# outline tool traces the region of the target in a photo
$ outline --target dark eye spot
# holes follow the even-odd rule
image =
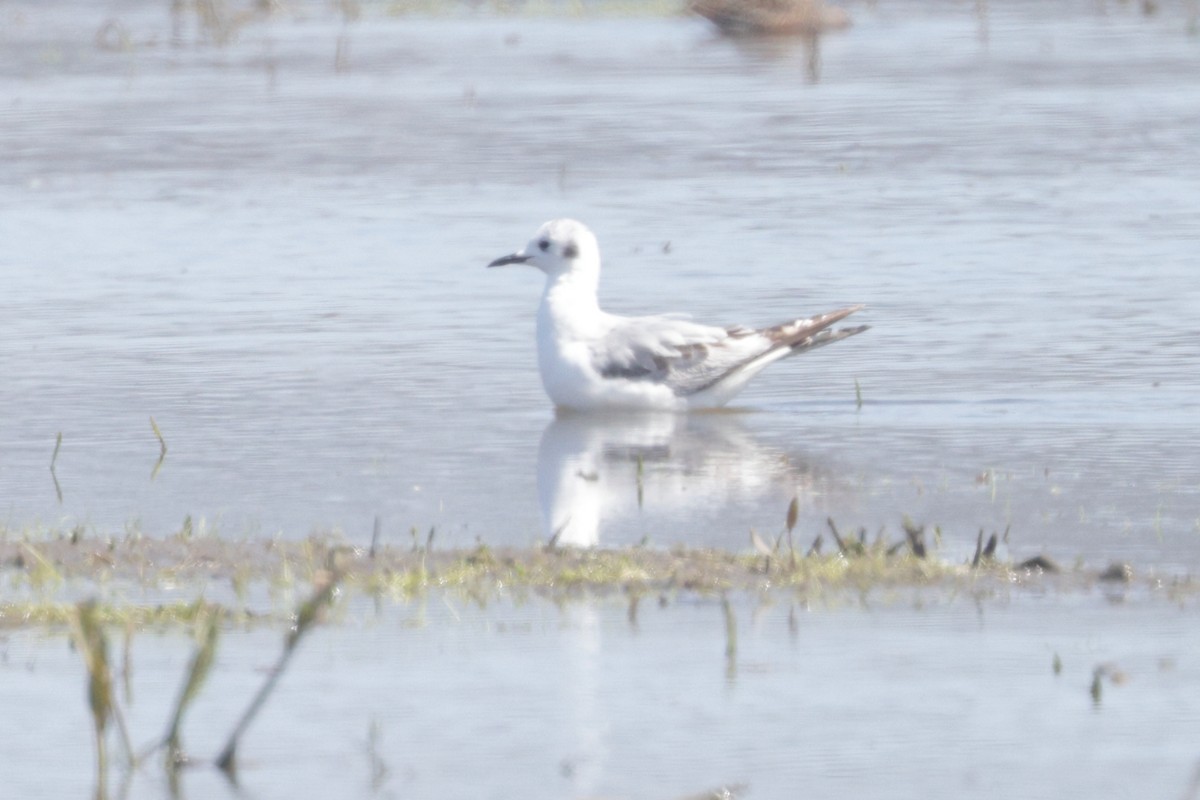
[[[577,245],[573,242],[570,242],[564,247],[563,254],[565,258],[574,258],[578,256],[579,252]]]
[[[544,252],[548,250],[550,246],[550,241],[543,239],[538,242],[538,246],[540,250]]]

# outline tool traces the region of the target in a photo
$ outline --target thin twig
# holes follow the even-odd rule
[[[151,477],[151,481],[155,480],[161,468],[167,453],[167,445],[159,427],[151,415],[150,421],[153,431],[160,445],[160,454],[152,470]]]
[[[63,495],[56,473],[56,462],[62,443],[62,431],[57,433],[55,446],[53,452],[50,464],[50,471],[54,485],[58,502],[61,506],[63,502]]]
[[[277,663],[271,670],[266,680],[238,722],[215,763],[232,780],[236,781],[236,752],[241,737],[270,695],[289,663],[303,637],[313,626],[321,610],[332,602],[341,577],[339,573],[334,572],[328,578],[298,610],[296,621],[286,637],[284,649]]]
[[[369,558],[373,560],[376,556],[379,541],[381,533],[381,520],[378,514],[376,515],[374,521],[373,531],[371,543],[369,550]]]
[[[837,529],[832,517],[827,517],[827,525],[829,528],[836,543],[840,553],[845,554],[847,553],[847,548]]]

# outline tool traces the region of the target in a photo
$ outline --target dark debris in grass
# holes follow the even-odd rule
[[[715,597],[727,592],[789,592],[809,597],[908,588],[989,593],[1025,586],[1051,586],[1063,591],[1084,591],[1097,586],[1183,593],[1196,592],[1197,583],[1193,578],[1163,577],[1122,564],[1096,569],[1063,566],[1043,554],[1014,563],[1000,560],[980,534],[973,559],[959,564],[939,558],[925,541],[924,531],[906,522],[904,536],[897,542],[882,537],[844,536],[830,520],[828,528],[837,545],[823,553],[818,545],[799,551],[782,536],[773,548],[762,546],[742,552],[684,547],[589,549],[546,547],[492,547],[482,544],[466,549],[434,549],[431,544],[399,548],[374,542],[370,549],[349,545],[336,534],[299,540],[263,539],[230,540],[214,535],[175,534],[161,539],[137,534],[115,539],[81,536],[76,532],[0,536],[0,580],[25,588],[26,601],[0,608],[0,626],[56,622],[56,599],[69,588],[73,600],[93,587],[128,585],[164,589],[185,601],[131,611],[133,620],[148,623],[191,620],[195,591],[214,584],[282,586],[315,584],[336,570],[346,591],[404,599],[435,591],[455,591],[481,599],[509,593],[567,599],[580,594],[691,594]]]

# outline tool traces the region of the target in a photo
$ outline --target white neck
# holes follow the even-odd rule
[[[581,321],[598,316],[600,312],[597,295],[599,278],[599,268],[580,268],[547,277],[542,300],[542,308],[548,311],[558,324],[563,324]]]

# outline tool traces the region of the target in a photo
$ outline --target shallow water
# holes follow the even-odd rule
[[[1070,2],[989,9],[906,3],[857,10],[854,30],[818,42],[728,43],[690,18],[487,17],[387,18],[371,6],[357,23],[319,9],[244,25],[228,45],[214,46],[195,20],[133,3],[105,7],[5,3],[1,15],[0,223],[4,244],[0,493],[8,523],[168,532],[189,514],[231,536],[336,527],[362,542],[377,515],[393,541],[436,526],[440,543],[528,543],[549,536],[553,501],[537,495],[572,458],[599,464],[595,520],[578,538],[612,545],[643,539],[741,548],[750,527],[775,530],[792,495],[802,498],[802,530],[814,536],[830,515],[844,528],[897,529],[902,516],[943,528],[950,546],[969,549],[979,528],[1010,531],[1014,550],[1189,567],[1200,554],[1200,473],[1191,440],[1200,420],[1200,284],[1194,270],[1200,235],[1200,85],[1192,79],[1200,51],[1179,8],[1146,18],[1125,7]],[[851,302],[867,302],[868,335],[772,368],[738,400],[745,413],[707,419],[553,424],[531,351],[537,274],[483,271],[489,259],[517,248],[543,218],[572,214],[598,230],[607,262],[602,298],[612,309],[635,313],[685,309],[710,322],[766,323]],[[158,422],[170,450],[152,480],[159,449],[149,418]],[[638,455],[645,466],[642,507],[634,504]],[[64,435],[53,477],[47,472],[57,433]]]
[[[311,795],[314,787],[334,787],[342,797],[681,797],[732,785],[747,799],[797,796],[1029,798],[1183,796],[1196,761],[1200,671],[1192,610],[1138,596],[1111,605],[1093,596],[940,599],[917,592],[911,598],[807,611],[779,605],[737,605],[738,654],[727,662],[721,606],[718,602],[641,603],[634,624],[618,601],[490,605],[486,610],[453,601],[377,612],[352,607],[338,627],[320,629],[302,647],[275,695],[239,747],[241,794],[226,786],[215,769],[200,767],[184,772],[181,796],[280,798]],[[28,769],[5,770],[5,790],[16,796],[83,796],[91,787],[89,729],[78,658],[62,641],[26,632],[9,636],[2,666],[7,724],[42,732],[37,737],[5,737],[5,760]],[[212,759],[282,643],[277,631],[225,633],[212,679],[187,717],[183,743],[193,758]],[[160,735],[192,647],[183,635],[140,634],[130,648],[132,737],[140,745]],[[152,763],[135,775],[128,798],[167,797],[159,766]],[[1088,688],[1099,664],[1120,677],[1102,682],[1098,701]],[[76,754],[78,770],[58,769],[59,753]],[[79,693],[79,702],[61,703],[64,685]]]
[[[393,544],[436,528],[435,546],[563,541],[746,548],[749,528],[774,536],[795,496],[805,543],[833,518],[841,529],[897,532],[903,517],[941,529],[945,557],[969,556],[979,530],[1008,532],[1007,553],[1193,574],[1200,559],[1200,278],[1200,53],[1194,1],[1144,16],[1132,5],[1082,2],[980,4],[896,2],[849,6],[856,27],[818,42],[729,43],[696,19],[622,15],[389,17],[372,5],[348,22],[322,4],[244,26],[220,46],[188,16],[174,29],[167,5],[0,2],[0,511],[10,532],[38,525],[168,535],[190,514],[197,529],[237,537],[338,528],[366,543],[376,517]],[[755,614],[744,599],[737,672],[727,676],[719,605],[644,603],[635,629],[612,603],[450,609],[435,595],[422,628],[400,610],[323,630],[313,637],[246,747],[253,797],[305,795],[315,786],[371,794],[367,730],[377,720],[390,776],[382,796],[674,796],[741,782],[750,796],[1112,796],[1181,796],[1190,780],[1200,719],[1191,615],[1161,597],[1111,604],[1095,594],[1048,594],[973,602],[943,598],[805,613],[792,637],[783,607]],[[538,275],[482,267],[520,246],[543,219],[576,215],[598,231],[606,263],[601,299],[616,312],[688,311],[704,322],[763,324],[860,301],[869,333],[770,369],[729,414],[555,418],[538,384],[532,341]],[[16,631],[3,638],[4,747],[6,791],[26,796],[90,792],[91,769],[60,770],[46,759],[90,753],[80,664],[61,636]],[[276,651],[278,632],[228,632],[219,668],[187,734],[195,752],[210,755]],[[174,692],[190,646],[180,636],[136,637],[138,739],[149,738]],[[1087,690],[1095,665],[1112,659],[1131,676],[1094,707]],[[188,774],[191,795],[224,796],[215,775]],[[131,796],[164,796],[152,769]],[[152,416],[169,446],[161,465]]]

